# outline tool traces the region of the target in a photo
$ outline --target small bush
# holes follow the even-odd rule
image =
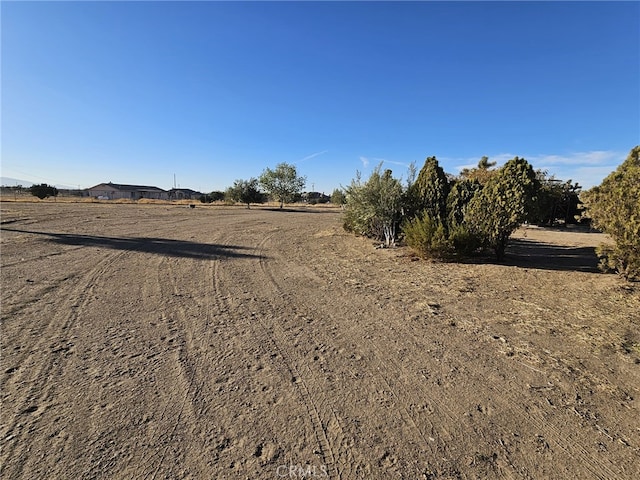
[[[346,204],[347,201],[345,193],[340,189],[334,189],[333,193],[331,194],[330,199],[331,203],[337,205],[342,205]]]
[[[625,278],[630,281],[636,281],[640,280],[640,255],[634,255],[629,252],[634,252],[631,245],[626,246],[618,244],[614,245],[602,244],[595,248],[599,259],[599,269],[605,272],[616,272]]]
[[[474,232],[466,224],[457,224],[450,228],[449,235],[449,239],[456,254],[463,257],[468,257],[472,256],[482,248],[483,244],[483,240],[478,233]]]
[[[56,187],[50,186],[44,183],[37,185],[32,185],[29,189],[32,195],[37,197],[42,200],[48,197],[52,196],[54,197],[58,195],[58,190]]]
[[[446,259],[451,257],[455,251],[452,242],[447,238],[447,234],[444,226],[440,221],[433,219],[426,210],[422,215],[417,216],[410,220],[404,223],[402,229],[406,243],[419,254],[424,257],[429,258]]]

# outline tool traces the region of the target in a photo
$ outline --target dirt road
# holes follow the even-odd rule
[[[224,479],[330,478],[335,479],[553,478],[640,479],[640,287],[594,271],[592,248],[602,235],[530,229],[519,233],[506,266],[483,263],[450,265],[416,261],[405,248],[382,250],[341,230],[339,209],[280,212],[266,209],[172,205],[17,203],[2,203],[1,265],[2,315],[0,470],[1,478]]]

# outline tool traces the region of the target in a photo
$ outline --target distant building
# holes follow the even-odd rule
[[[110,183],[103,183],[87,189],[88,196],[107,200],[122,199],[137,200],[145,198],[148,199],[169,200],[169,192],[154,186],[147,186],[118,184]]]
[[[168,191],[168,195],[170,200],[199,200],[203,193],[189,189],[183,188],[173,188]]]
[[[312,204],[323,203],[328,203],[330,200],[330,196],[324,194],[319,192],[304,192],[301,196],[303,202]]]

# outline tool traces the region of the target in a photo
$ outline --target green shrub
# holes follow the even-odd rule
[[[334,189],[333,193],[331,195],[330,200],[332,204],[339,205],[344,205],[347,201],[345,193],[340,189]]]
[[[403,190],[399,181],[392,176],[391,170],[386,170],[381,174],[381,163],[372,173],[369,179],[363,184],[359,172],[346,189],[346,205],[344,219],[344,228],[357,234],[384,241],[386,246],[390,246],[395,242],[397,226],[401,215]]]
[[[427,211],[430,216],[442,222],[445,221],[447,206],[447,196],[449,192],[449,182],[446,174],[438,162],[435,156],[427,158],[416,179],[409,187],[406,193],[405,206],[409,217],[419,214],[423,211]]]
[[[37,185],[35,184],[30,187],[29,190],[33,196],[35,196],[42,200],[50,196],[54,196],[54,197],[58,195],[58,189],[45,183]]]
[[[614,270],[629,280],[640,280],[640,146],[636,146],[629,154],[626,160],[599,185],[582,194],[581,198],[586,208],[586,216],[591,218],[595,227],[610,235],[614,241],[614,245],[603,245],[598,248],[597,252],[601,259],[600,266],[606,270]]]
[[[421,215],[417,216],[403,224],[402,229],[406,243],[420,255],[427,258],[449,259],[453,254],[454,250],[453,245],[447,237],[447,233],[444,225],[439,221],[430,216],[428,212],[424,211]]]
[[[486,247],[491,248],[494,252],[498,261],[503,260],[509,237],[527,217],[527,212],[531,211],[533,201],[538,185],[534,172],[530,164],[524,159],[516,157],[509,161],[492,176],[477,194],[473,196],[465,212],[465,220],[476,233],[483,238]]]
[[[483,244],[483,239],[466,224],[455,224],[449,227],[449,240],[451,243],[456,254],[463,257],[468,257],[472,256],[482,248]]]
[[[467,206],[471,200],[482,188],[481,184],[477,180],[472,181],[463,179],[455,182],[451,188],[447,197],[446,203],[447,211],[447,221],[449,225],[458,225],[463,223]]]

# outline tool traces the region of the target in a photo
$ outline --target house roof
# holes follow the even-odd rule
[[[197,191],[187,188],[173,188],[168,191],[170,192],[182,192],[190,194],[202,194],[201,192]]]
[[[167,192],[160,188],[153,186],[132,185],[122,184],[117,184],[110,182],[108,183],[102,183],[88,189],[90,190],[100,188],[108,188],[119,191],[144,191]]]

